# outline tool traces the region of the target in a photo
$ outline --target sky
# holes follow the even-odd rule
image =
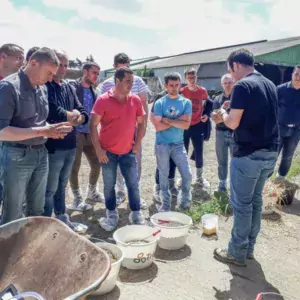
[[[70,59],[78,58],[84,60],[88,55],[92,54],[103,70],[112,67],[114,54],[124,52],[134,59],[152,56],[164,56],[205,49],[266,39],[271,40],[300,35],[299,26],[299,16],[300,0],[148,0],[1,0],[1,9],[0,30],[1,44],[8,43],[17,43],[27,51],[31,46],[46,46],[52,48],[65,50],[69,55]]]

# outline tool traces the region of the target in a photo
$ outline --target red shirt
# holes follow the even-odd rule
[[[101,116],[101,122],[100,120],[101,128],[99,134],[99,138],[102,149],[103,149],[112,153],[120,155],[126,154],[130,152],[134,143],[134,137],[137,119],[138,117],[146,115],[143,108],[142,103],[139,97],[131,93],[128,96],[124,104],[120,102],[113,96],[113,90],[111,90],[97,98],[91,113]]]
[[[0,81],[4,79],[4,77],[0,76]]]
[[[194,125],[200,122],[201,120],[202,115],[203,105],[202,101],[208,99],[208,94],[205,88],[198,86],[196,87],[198,88],[193,91],[189,90],[190,89],[186,86],[182,88],[181,92],[184,97],[188,99],[192,102],[192,114],[191,125]]]

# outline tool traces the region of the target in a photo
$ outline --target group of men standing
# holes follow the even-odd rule
[[[65,192],[69,179],[73,202],[66,208],[70,210],[85,211],[93,207],[85,201],[105,202],[106,216],[99,219],[100,226],[109,232],[115,229],[119,219],[117,206],[125,200],[127,190],[130,209],[129,221],[133,224],[145,224],[145,219],[141,210],[148,206],[140,196],[140,186],[142,154],[142,140],[146,131],[148,115],[147,86],[140,77],[134,75],[130,67],[130,58],[124,53],[117,54],[114,59],[115,75],[100,85],[95,92],[93,88],[101,68],[94,62],[88,62],[83,65],[81,78],[75,81],[64,81],[68,66],[68,55],[63,51],[34,47],[28,53],[24,64],[24,50],[15,44],[5,44],[0,49],[0,151],[0,192],[3,203],[1,224],[26,216],[42,215],[51,216],[54,210],[54,216],[76,230],[66,213]],[[253,258],[254,246],[260,227],[263,188],[267,178],[273,173],[280,149],[282,153],[278,176],[285,177],[289,170],[294,152],[300,139],[300,65],[294,68],[292,81],[276,88],[272,82],[255,71],[253,55],[244,48],[230,54],[227,63],[229,73],[222,77],[221,82],[224,92],[211,100],[205,89],[197,85],[197,70],[190,68],[185,71],[186,86],[181,88],[182,80],[179,74],[173,72],[165,74],[164,91],[158,96],[152,107],[150,119],[156,130],[155,154],[157,160],[154,193],[158,211],[170,211],[172,196],[177,196],[177,210],[182,211],[189,209],[192,201],[192,188],[209,189],[209,183],[204,177],[203,143],[210,138],[211,118],[216,124],[216,151],[218,163],[219,191],[227,193],[228,151],[232,155],[230,173],[230,202],[234,210],[234,222],[231,239],[228,248],[215,250],[214,255],[218,260],[244,266],[246,259]],[[91,169],[87,188],[84,196],[79,184],[78,176],[83,152],[87,158]],[[192,156],[196,166],[196,177],[193,183],[188,154],[190,140],[194,149]],[[101,167],[103,176],[104,194],[97,190]],[[180,174],[179,183],[175,184],[175,172],[177,166]]]

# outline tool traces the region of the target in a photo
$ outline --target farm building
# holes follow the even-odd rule
[[[296,37],[270,41],[264,40],[242,44],[204,50],[176,55],[167,57],[157,58],[148,58],[150,60],[137,63],[131,65],[132,69],[136,71],[144,68],[151,69],[154,76],[159,78],[163,82],[164,74],[171,71],[179,72],[184,79],[184,71],[189,67],[194,67],[198,69],[198,77],[199,83],[211,91],[217,91],[221,89],[220,83],[220,79],[223,74],[227,72],[226,63],[227,58],[231,52],[240,48],[245,48],[252,52],[255,56],[257,70],[270,79],[277,85],[283,82],[290,80],[293,65],[300,64],[300,37]]]

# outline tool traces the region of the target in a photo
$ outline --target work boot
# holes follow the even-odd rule
[[[101,217],[99,220],[99,224],[104,230],[109,232],[114,230],[117,226],[118,225],[119,217],[118,210],[116,209],[114,210],[106,210],[106,219],[105,217]]]
[[[208,190],[210,188],[210,184],[209,183],[203,176],[203,168],[197,168],[196,171],[196,178],[194,182],[192,183],[192,187],[196,188],[199,187]]]
[[[179,192],[175,184],[175,179],[173,178],[171,179],[169,179],[169,189],[171,193],[171,194],[173,197],[177,197],[177,196]]]
[[[225,263],[230,264],[228,263],[232,264],[243,267],[247,266],[245,262],[237,261],[235,257],[234,257],[230,254],[229,253],[227,249],[224,249],[218,248],[214,250],[214,258],[219,261]]]
[[[159,184],[155,184],[153,190],[153,200],[156,201],[156,202],[161,204],[162,200],[161,202],[160,193],[160,186]]]
[[[138,225],[144,225],[145,223],[145,218],[142,212],[140,211],[132,211],[129,216],[129,220],[131,224]]]
[[[89,204],[85,203],[85,202],[82,197],[81,190],[80,188],[76,190],[72,190],[71,188],[72,199],[73,197],[73,203],[66,206],[68,210],[73,211],[78,211],[82,212],[87,211],[92,209],[92,206]]]
[[[90,200],[94,202],[99,202],[104,203],[105,201],[103,193],[99,192],[97,185],[91,185],[89,184],[87,188],[86,195],[86,199]]]

